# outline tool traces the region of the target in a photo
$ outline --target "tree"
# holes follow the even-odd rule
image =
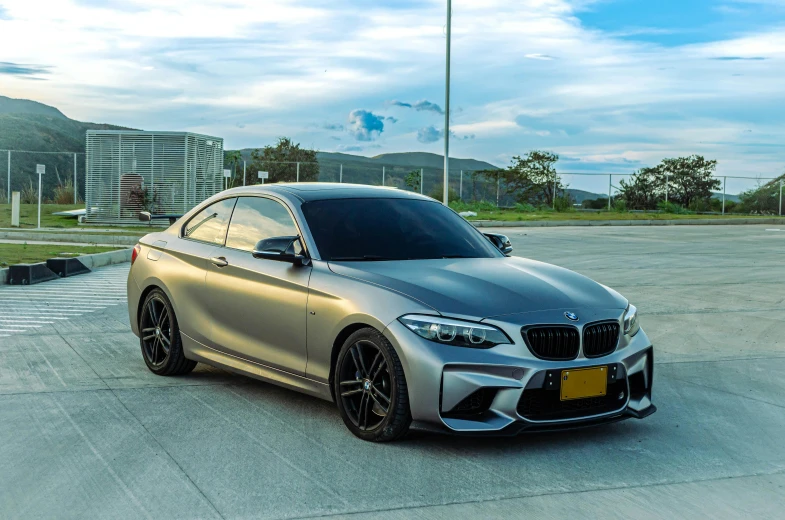
[[[780,183],[785,179],[785,175],[783,175],[763,185],[760,180],[756,188],[743,192],[740,197],[741,201],[740,206],[742,212],[756,214],[775,214],[779,212],[780,189]]]
[[[232,176],[231,183],[233,186],[234,182],[234,178],[238,177],[237,166],[242,160],[242,156],[241,151],[237,150],[225,150],[224,153],[224,165],[226,166],[231,165]]]
[[[506,192],[514,197],[519,203],[544,204],[551,205],[558,191],[566,189],[558,175],[554,166],[559,159],[557,154],[546,151],[533,150],[522,157],[518,156],[513,157],[512,164],[505,172]]]
[[[684,207],[688,207],[695,201],[709,202],[714,190],[718,190],[721,186],[721,180],[712,177],[717,165],[717,160],[706,160],[703,156],[693,155],[692,156],[669,159],[664,159],[659,167],[661,175],[667,175],[669,184],[672,188],[673,195],[668,197]]]
[[[687,157],[666,158],[658,166],[639,169],[629,180],[621,180],[619,198],[624,200],[629,209],[655,209],[658,203],[665,200],[666,188],[669,201],[686,208],[693,206],[709,206],[713,191],[720,189],[721,181],[712,177],[717,165],[717,160],[707,160],[702,156],[695,155]]]
[[[621,180],[619,189],[620,193],[616,198],[624,201],[628,209],[640,210],[655,209],[659,201],[664,199],[665,185],[665,177],[661,171],[661,166],[655,167],[646,167],[642,168],[636,172],[627,180]],[[607,199],[602,199],[604,200],[607,208]]]
[[[404,181],[407,187],[409,187],[413,191],[420,191],[422,179],[420,170],[412,170],[405,176]]]
[[[495,193],[496,204],[498,207],[499,201],[499,188],[501,180],[505,178],[506,174],[506,171],[502,169],[487,169],[485,170],[480,170],[472,172],[471,177],[473,185],[472,186],[472,198],[474,201],[474,196],[477,178],[483,178],[489,183],[491,183]]]
[[[319,165],[317,161],[315,150],[301,148],[299,143],[295,143],[289,138],[281,136],[275,146],[266,146],[262,149],[255,149],[251,155],[251,172],[264,171],[269,172],[269,178],[266,182],[270,183],[283,182],[295,182],[297,178],[297,167],[296,163],[300,162],[299,177],[299,182],[317,181],[319,176]],[[249,176],[249,185],[259,182],[255,173]]]

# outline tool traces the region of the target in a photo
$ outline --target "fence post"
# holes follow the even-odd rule
[[[555,202],[557,187],[557,181],[555,178],[554,183],[554,189],[552,199],[552,204],[554,210],[555,208]]]
[[[420,193],[423,194],[424,176],[424,170],[425,169],[421,168],[420,185]]]
[[[7,182],[8,200],[10,203],[11,199],[11,152],[12,151],[8,150],[7,155],[8,160],[7,167]]]
[[[344,165],[340,164],[339,179],[339,183],[342,183],[342,178],[343,166]]]
[[[780,180],[780,184],[779,203],[779,216],[782,216],[782,212],[783,192],[783,180]]]
[[[668,202],[669,188],[669,176],[670,175],[666,174],[666,178],[665,195],[665,200],[666,204]]]
[[[298,161],[296,164],[296,182],[300,183],[299,182],[300,168],[300,164]]]
[[[496,203],[497,209],[499,206],[499,199],[500,183],[500,179],[501,178],[497,177],[497,182],[496,199]]]
[[[73,175],[74,177],[73,181],[74,197],[74,204],[78,204],[77,187],[77,155],[78,154],[74,153],[74,171]]]
[[[40,172],[38,172],[38,207],[37,228],[40,229],[41,227],[41,213],[42,191],[42,176]]]
[[[462,200],[462,182],[463,170],[460,170],[460,174],[459,191],[459,200]]]
[[[610,212],[611,208],[611,203],[612,183],[612,174],[609,174],[609,180],[608,199],[608,209]]]
[[[722,215],[726,214],[725,213],[725,207],[726,191],[727,177],[723,177],[723,186],[722,207]]]
[[[383,165],[382,174],[382,186],[386,185],[385,184],[385,168]]]

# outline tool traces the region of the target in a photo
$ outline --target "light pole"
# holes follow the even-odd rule
[[[37,228],[40,229],[41,227],[41,214],[42,192],[42,175],[45,174],[45,165],[37,164],[36,167],[36,172],[38,175],[38,207],[37,224]]]
[[[449,201],[449,139],[450,135],[449,128],[450,106],[450,56],[451,34],[451,0],[447,0],[446,48],[446,73],[445,96],[445,110],[444,147],[444,178],[443,201],[444,205],[448,205]]]

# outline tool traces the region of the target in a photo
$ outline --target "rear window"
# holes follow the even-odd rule
[[[209,206],[190,219],[184,228],[183,236],[190,239],[221,245],[224,243],[229,222],[237,198],[231,198],[219,201]]]

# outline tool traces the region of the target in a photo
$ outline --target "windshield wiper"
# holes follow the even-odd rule
[[[440,258],[447,259],[466,258],[476,258],[475,256],[459,255],[445,255]]]
[[[399,259],[384,257],[376,255],[365,255],[361,256],[355,256],[333,257],[329,261],[381,261],[402,260]]]

